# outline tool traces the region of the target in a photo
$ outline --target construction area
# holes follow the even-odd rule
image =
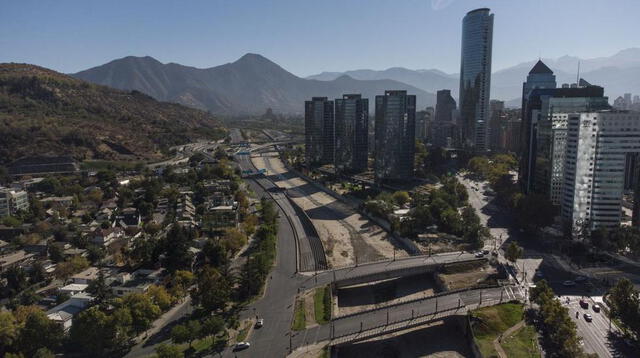
[[[252,155],[251,160],[257,170],[265,169],[267,175],[279,187],[287,190],[287,194],[295,204],[304,210],[315,227],[323,244],[329,267],[333,268],[351,266],[361,263],[375,261],[388,258],[409,256],[404,250],[396,247],[387,232],[327,193],[287,169],[279,157],[277,152],[269,152],[258,155]]]

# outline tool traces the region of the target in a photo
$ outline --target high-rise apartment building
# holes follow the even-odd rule
[[[28,195],[26,191],[0,187],[0,217],[11,216],[15,215],[18,211],[25,210],[29,210],[29,202]]]
[[[409,95],[403,90],[389,90],[383,95],[376,96],[375,101],[375,164],[374,169],[376,181],[399,180],[407,180],[413,176],[413,168],[415,148],[416,95]]]
[[[334,102],[327,99],[327,97],[313,97],[311,101],[305,101],[305,152],[306,164],[310,166],[328,164],[334,163]]]
[[[353,173],[367,170],[368,150],[368,120],[369,114],[368,109],[369,103],[367,98],[361,98],[361,94],[346,94],[340,99],[335,99],[335,171]]]
[[[627,163],[630,154],[640,152],[640,113],[624,111],[598,111],[568,114],[567,122],[567,134],[562,205],[562,218],[576,230],[585,226],[590,229],[618,226],[621,220],[621,211]]]
[[[463,146],[475,148],[478,152],[488,149],[489,127],[488,129],[492,49],[493,25],[494,16],[487,7],[468,12],[463,20],[462,33],[459,99],[462,142]]]

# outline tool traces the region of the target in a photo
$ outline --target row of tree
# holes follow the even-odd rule
[[[583,350],[577,335],[576,324],[569,315],[568,309],[562,305],[560,301],[556,298],[552,289],[544,279],[536,283],[536,287],[530,288],[530,297],[532,301],[538,304],[539,308],[538,312],[545,336],[546,340],[549,345],[548,351],[553,352],[560,357],[569,357],[573,358],[590,357]]]
[[[628,335],[635,336],[637,340],[640,336],[640,293],[628,279],[624,278],[619,280],[615,286],[610,290],[607,296],[607,302],[611,310],[610,314],[620,323],[621,327]]]

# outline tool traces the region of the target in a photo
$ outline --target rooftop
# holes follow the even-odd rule
[[[537,62],[530,71],[529,74],[553,74],[553,71],[545,64],[540,60],[537,61]]]

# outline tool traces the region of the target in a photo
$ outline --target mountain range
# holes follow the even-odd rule
[[[558,84],[575,82],[578,69],[578,62],[580,62],[580,76],[590,82],[604,87],[606,95],[610,96],[611,101],[616,97],[628,92],[640,94],[640,48],[631,48],[620,51],[612,56],[586,59],[570,56],[565,56],[555,59],[546,58],[542,59],[555,73]],[[435,93],[438,89],[451,89],[454,97],[458,97],[459,79],[458,74],[448,74],[442,71],[433,69],[427,70],[413,70],[397,67],[379,71],[366,69],[337,72],[323,72],[306,78],[327,81],[332,80],[339,76],[347,75],[360,80],[391,79],[403,82],[429,92]],[[497,71],[492,74],[491,98],[509,101],[519,106],[522,85],[529,71],[537,60],[533,60]]]
[[[435,105],[435,91],[442,89],[451,89],[454,97],[458,96],[458,74],[449,74],[436,69],[414,70],[398,67],[381,70],[364,69],[341,72],[325,72],[305,78],[298,77],[263,56],[256,54],[247,54],[234,62],[214,67],[202,69],[171,63],[164,64],[151,57],[126,57],[71,75],[83,80],[124,90],[138,90],[162,101],[174,102],[223,115],[262,114],[270,107],[276,113],[299,114],[303,112],[304,101],[316,96],[338,98],[347,93],[360,93],[370,100],[370,107],[374,105],[374,97],[390,89],[403,89],[417,96],[418,108]],[[581,69],[580,76],[591,83],[603,86],[611,101],[626,92],[640,93],[640,48],[629,48],[608,57],[585,59],[569,56],[543,60],[556,74],[558,84],[575,82],[579,61]],[[521,99],[522,83],[537,60],[533,60],[494,72],[492,76],[491,98],[506,101],[507,106],[519,106]]]
[[[303,113],[305,101],[314,96],[325,96],[331,98],[339,98],[346,93],[360,93],[365,97],[372,99],[390,89],[406,90],[417,97],[418,106],[423,107],[436,104],[434,94],[396,80],[390,79],[363,80],[344,75],[325,81],[297,77],[263,56],[256,54],[247,54],[234,62],[210,68],[202,69],[172,63],[164,64],[151,57],[127,57],[71,75],[79,79],[124,90],[137,90],[150,95],[158,100],[174,102],[222,115],[261,114],[270,108],[276,113],[299,114]],[[373,99],[369,102],[373,107]]]
[[[123,91],[89,83],[36,65],[0,63],[0,166],[23,156],[40,155],[71,155],[77,159],[136,160],[155,160],[164,157],[171,146],[182,144],[201,138],[215,139],[224,137],[226,132],[218,119],[209,113],[177,104],[160,102],[138,91]]]

